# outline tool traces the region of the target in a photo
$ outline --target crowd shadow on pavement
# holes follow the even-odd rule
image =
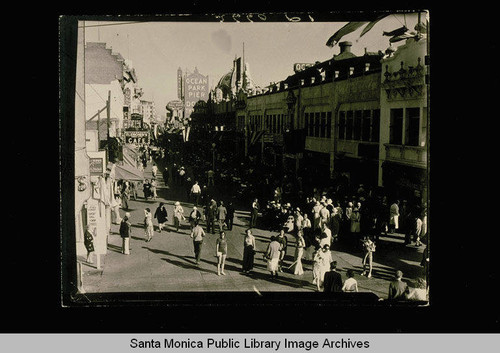
[[[216,273],[215,271],[211,271],[197,266],[194,262],[188,261],[190,262],[183,262],[171,259],[165,258],[160,258],[163,260],[173,265],[187,269],[191,269],[209,273]],[[186,261],[185,258],[184,261]]]
[[[122,247],[117,245],[110,244],[108,243],[107,245],[107,249],[118,253],[122,253]]]

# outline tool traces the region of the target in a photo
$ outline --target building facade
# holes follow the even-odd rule
[[[426,37],[408,39],[405,44],[398,47],[396,51],[382,60],[381,91],[380,96],[381,124],[384,128],[380,132],[379,158],[379,184],[391,190],[395,197],[402,199],[412,199],[421,200],[425,204],[427,200],[428,177],[427,179],[429,123],[426,75],[427,71],[425,62],[428,51],[428,41]]]

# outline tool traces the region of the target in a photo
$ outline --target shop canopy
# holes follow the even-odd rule
[[[144,172],[138,169],[126,164],[122,164],[124,165],[115,165],[115,179],[118,180],[120,179],[132,181],[143,181],[144,179]]]
[[[125,144],[123,146],[123,160],[124,164],[131,166],[135,168],[137,165],[137,157],[139,156],[139,152],[132,146]]]

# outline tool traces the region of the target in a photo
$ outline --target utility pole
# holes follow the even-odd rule
[[[111,92],[109,89],[108,94],[108,99],[106,103],[107,122],[107,137],[109,141],[110,134],[109,136],[110,124],[110,104],[111,96]]]

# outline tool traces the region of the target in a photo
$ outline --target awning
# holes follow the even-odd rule
[[[137,158],[139,154],[135,149],[125,144],[124,146],[123,144],[123,160],[124,164],[135,168],[137,165]]]
[[[120,179],[132,181],[143,181],[144,179],[144,172],[138,169],[126,164],[122,165],[115,165],[115,179],[119,180]]]

